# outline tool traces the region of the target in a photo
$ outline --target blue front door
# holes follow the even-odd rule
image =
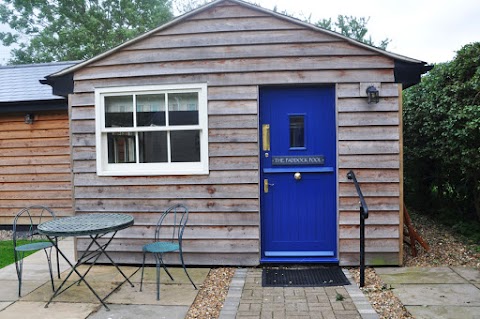
[[[336,147],[335,87],[282,87],[262,88],[260,92],[261,193],[262,262],[337,262],[337,216]]]

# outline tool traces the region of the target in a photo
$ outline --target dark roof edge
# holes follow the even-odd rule
[[[50,76],[44,77],[46,78],[38,81],[42,84],[47,84],[51,86],[53,95],[61,96],[66,98],[69,94],[73,93],[74,84],[73,77],[73,71],[72,73],[68,73],[58,76],[54,77]]]
[[[66,99],[57,99],[55,100],[28,101],[22,101],[8,102],[0,103],[0,113],[4,114],[5,113],[32,112],[33,113],[41,111],[47,111],[68,110],[68,103]]]
[[[424,62],[420,63],[413,63],[400,60],[395,60],[394,73],[395,83],[401,83],[404,89],[405,89],[414,85],[420,83],[422,75],[433,69],[434,65],[428,65]]]

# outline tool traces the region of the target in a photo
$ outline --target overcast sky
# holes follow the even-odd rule
[[[431,63],[445,62],[453,59],[455,52],[468,43],[480,41],[480,0],[474,0],[336,0],[332,1],[318,0],[254,0],[263,7],[271,10],[276,4],[280,12],[286,10],[300,16],[307,16],[312,15],[312,23],[325,17],[335,20],[338,15],[346,15],[360,17],[370,17],[368,25],[369,33],[375,42],[388,38],[392,40],[387,50]]]
[[[325,18],[331,18],[335,20],[338,15],[349,15],[359,17],[370,17],[368,25],[369,33],[375,42],[388,38],[392,40],[386,50],[431,63],[445,62],[452,59],[457,51],[465,44],[480,41],[480,0],[474,0],[336,0],[332,1],[318,0],[252,0],[265,8],[272,9],[277,5],[278,11],[285,10],[297,16],[307,17],[311,15],[312,22]],[[0,46],[0,63],[5,64],[8,58],[9,49]]]

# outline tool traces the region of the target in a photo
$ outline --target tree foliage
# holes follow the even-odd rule
[[[371,36],[369,34],[367,38],[368,30],[367,25],[370,18],[349,16],[343,15],[337,15],[337,21],[334,21],[330,18],[326,19],[322,19],[315,23],[315,25],[329,30],[337,32],[343,35],[367,44],[370,45],[375,46],[384,50],[386,49],[391,40],[387,38],[388,39],[381,40],[379,44],[375,44]]]
[[[10,62],[15,64],[69,60],[80,60],[89,58],[116,46],[148,30],[163,24],[172,18],[171,5],[170,0],[4,0],[0,5],[0,22],[8,25],[16,32],[0,32],[0,40],[7,46],[17,43],[18,47],[12,50],[12,58]]]
[[[457,220],[461,217],[480,220],[480,42],[466,45],[459,51],[453,61],[437,65],[429,74],[422,78],[422,82],[404,92],[404,149],[406,197],[412,206],[425,210],[429,210],[442,217]]]

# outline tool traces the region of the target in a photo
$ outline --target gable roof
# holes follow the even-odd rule
[[[169,22],[109,50],[92,58],[60,71],[52,74],[46,77],[48,83],[55,88],[56,82],[58,83],[57,78],[66,76],[88,65],[113,54],[158,32],[180,23],[188,18],[223,3],[232,3],[283,19],[318,32],[322,32],[341,39],[351,44],[377,53],[395,60],[395,79],[397,83],[404,83],[404,88],[419,83],[421,75],[431,70],[433,66],[428,66],[426,62],[390,52],[372,46],[350,38],[336,32],[325,29],[283,14],[278,13],[241,0],[216,0],[178,17]]]

